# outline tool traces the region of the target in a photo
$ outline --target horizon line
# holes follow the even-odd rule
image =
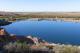
[[[1,12],[72,12],[73,13],[80,12],[80,11],[0,11]]]

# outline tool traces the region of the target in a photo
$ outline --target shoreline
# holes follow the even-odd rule
[[[26,19],[27,18],[23,19],[15,19],[14,21],[12,20],[8,20],[9,22],[22,21],[26,21],[24,20],[29,21],[44,21],[42,20],[49,21],[58,21],[59,19],[59,21],[72,22],[80,22],[80,19],[72,18],[30,18]]]

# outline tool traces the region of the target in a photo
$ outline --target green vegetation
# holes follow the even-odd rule
[[[10,43],[4,46],[4,49],[8,51],[9,52],[20,52],[24,53],[25,52],[30,52],[34,50],[31,50],[31,46],[27,44],[24,42],[25,43],[17,42],[13,42],[15,43]],[[54,46],[52,50],[56,53],[80,53],[80,48],[77,47],[79,46],[66,45],[57,45],[55,46]],[[45,47],[43,46],[39,45],[39,48],[36,49],[38,49],[42,47],[43,48]],[[45,45],[46,49],[47,47]]]
[[[30,48],[30,46],[25,43],[16,42],[14,43],[10,43],[4,46],[4,49],[8,51],[9,52],[24,52],[29,50]]]

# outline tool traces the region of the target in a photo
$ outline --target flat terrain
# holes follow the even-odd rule
[[[2,12],[1,10],[0,15],[0,17],[10,17],[11,16],[19,18],[22,17],[26,17],[30,18],[28,17],[32,18],[34,17],[37,18],[47,18],[45,17],[49,18],[53,18],[57,17],[62,18],[76,18],[74,17],[79,18],[80,18],[80,12]]]

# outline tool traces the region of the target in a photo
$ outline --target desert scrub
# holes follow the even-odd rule
[[[65,46],[63,49],[62,53],[78,53],[77,48],[78,47],[70,46],[72,47]]]
[[[52,49],[56,52],[55,53],[80,53],[79,51],[80,51],[80,49],[78,47],[78,46],[66,45],[57,45]]]
[[[26,42],[22,43],[17,42],[13,43],[10,43],[4,46],[4,50],[7,50],[9,52],[13,52],[11,51],[18,52],[22,52],[26,51],[30,49],[30,46],[25,43]]]
[[[32,46],[27,44],[24,42],[17,42],[17,41],[13,43],[11,42],[8,44],[4,46],[4,49],[8,51],[8,53],[11,52],[16,52],[21,53],[28,52],[26,53],[32,52],[31,47]],[[61,45],[57,44],[59,45],[55,45],[52,50],[56,53],[80,53],[80,47],[78,46],[66,45]],[[42,45],[38,45],[38,48],[36,49],[43,48],[41,49],[46,49],[46,47]],[[34,46],[36,45],[31,45],[33,46]]]

